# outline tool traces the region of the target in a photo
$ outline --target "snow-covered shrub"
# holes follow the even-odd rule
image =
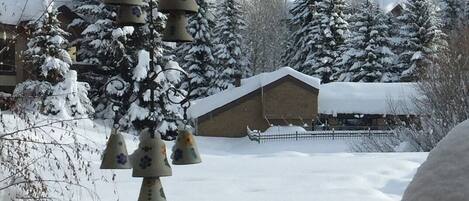
[[[469,174],[467,174],[469,166],[469,119],[454,128],[448,134],[430,153],[426,161],[421,165],[412,181],[407,188],[403,196],[402,201],[466,201],[469,196]]]
[[[75,125],[80,123],[72,119],[60,119],[56,120],[40,115],[31,115],[25,111],[20,114],[7,111],[1,111],[0,117],[0,200],[5,201],[28,200],[75,200],[77,195],[83,193],[90,193],[94,198],[93,189],[83,186],[82,183],[92,181],[94,173],[91,169],[91,162],[84,156],[84,152],[88,156],[97,154],[100,148],[93,146],[95,142],[88,142],[89,138],[76,133],[75,130]]]
[[[35,81],[31,80],[18,84],[12,96],[16,99],[16,111],[23,111],[34,112],[38,111],[43,114],[48,115],[57,115],[64,118],[77,117],[83,117],[92,114],[94,110],[91,105],[91,101],[87,98],[87,92],[90,86],[86,83],[80,82],[77,81],[77,75],[76,71],[68,71],[64,78],[64,80],[54,85],[48,82],[42,81]]]
[[[14,91],[14,96],[17,101],[16,110],[21,113],[25,110],[33,113],[38,112],[47,115],[59,115],[65,118],[86,116],[92,114],[94,111],[88,98],[88,91],[90,88],[88,84],[77,81],[77,72],[69,69],[72,63],[71,57],[66,49],[68,46],[68,41],[64,38],[69,34],[60,28],[60,23],[57,18],[58,10],[51,5],[47,12],[44,16],[28,25],[34,31],[31,36],[28,42],[28,49],[24,51],[25,61],[31,65],[39,80],[30,80],[19,84]]]

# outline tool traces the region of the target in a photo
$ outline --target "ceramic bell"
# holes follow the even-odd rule
[[[113,5],[143,5],[143,0],[104,0],[105,5],[106,4]]]
[[[183,11],[186,13],[194,13],[198,12],[198,6],[195,0],[160,0],[159,5],[159,11],[165,13],[169,13],[173,11]]]
[[[126,26],[140,26],[145,24],[146,22],[146,13],[142,9],[140,6],[136,6],[130,5],[132,6],[125,5],[121,5],[123,6],[120,6],[117,18],[117,22],[119,25]]]
[[[132,169],[131,164],[128,158],[128,154],[126,146],[123,135],[115,128],[113,128],[103,155],[102,163],[101,164],[100,169]]]
[[[202,162],[201,159],[193,134],[190,131],[186,130],[182,130],[177,137],[176,142],[172,150],[173,152],[171,156],[172,160],[172,164],[177,165],[184,165],[197,164]]]
[[[144,178],[142,184],[138,201],[166,201],[166,197],[160,180],[159,178]]]
[[[166,151],[166,147],[165,143],[161,139],[160,133],[152,134],[149,129],[145,129],[141,131],[140,136],[141,138],[139,146],[132,156],[133,170],[133,177],[157,177],[172,176],[172,170],[168,161]]]
[[[188,33],[186,28],[188,21],[186,16],[184,12],[173,12],[169,15],[165,30],[164,29],[162,41],[173,42],[189,42],[193,41],[193,40],[192,36]]]

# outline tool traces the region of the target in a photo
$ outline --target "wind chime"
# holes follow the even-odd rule
[[[172,175],[172,170],[167,158],[166,146],[160,135],[155,129],[156,123],[140,131],[140,142],[138,148],[131,157],[130,160],[123,135],[119,131],[118,120],[117,116],[114,121],[114,125],[105,150],[103,156],[101,169],[133,169],[132,177],[141,177],[143,180],[138,201],[166,201],[166,197],[159,177],[167,177]],[[163,34],[162,40],[168,42],[189,42],[194,40],[186,30],[187,22],[186,14],[193,14],[198,12],[198,6],[194,0],[159,0],[159,11],[163,13],[169,14],[167,24]],[[178,133],[171,157],[173,165],[187,165],[201,163],[201,158],[194,137],[190,130],[185,127],[177,132]],[[105,0],[104,2],[110,5],[119,6],[119,10],[117,18],[117,23],[122,26],[140,26],[145,25],[147,16],[142,7],[144,5],[143,0]],[[154,41],[153,12],[150,12],[150,39]],[[154,91],[159,87],[152,87],[151,92],[151,111],[154,112]],[[150,69],[154,69],[154,59],[153,51],[150,49]],[[150,78],[148,81],[148,86],[155,86],[154,79]],[[164,69],[149,77],[157,77],[160,72],[175,69]],[[179,104],[187,103],[190,95],[186,95],[185,99]],[[150,2],[150,10],[153,11],[153,4]],[[117,114],[118,107],[116,107],[115,112]]]

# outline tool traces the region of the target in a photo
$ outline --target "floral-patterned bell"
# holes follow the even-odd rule
[[[138,148],[132,156],[133,172],[132,177],[157,177],[172,176],[172,170],[168,161],[166,151],[166,146],[161,137],[160,133],[153,133],[148,128],[142,130],[140,134],[140,143]]]
[[[185,129],[182,129],[177,137],[176,142],[173,148],[173,152],[171,156],[172,160],[172,164],[177,165],[184,165],[197,164],[202,162],[201,159],[194,136],[193,135],[189,130]]]
[[[117,23],[122,26],[140,26],[145,24],[146,22],[146,12],[139,6],[129,5],[131,6],[125,5],[121,5],[123,6],[120,6],[117,18]]]
[[[125,142],[123,135],[119,132],[117,128],[113,128],[103,155],[102,163],[101,164],[100,169],[131,169],[132,167],[130,162],[128,159],[128,154]]]
[[[193,41],[193,37],[187,32],[187,28],[188,20],[185,13],[181,11],[170,12],[167,22],[165,30],[163,31],[163,35],[162,40],[168,42],[189,42]]]
[[[142,184],[138,201],[166,201],[166,197],[160,180],[159,178],[144,178]]]

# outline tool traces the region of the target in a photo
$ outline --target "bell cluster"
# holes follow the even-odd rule
[[[187,14],[194,14],[198,12],[198,6],[195,0],[160,0],[158,10],[163,13],[168,14],[168,18],[165,30],[164,29],[162,40],[168,42],[189,42],[194,41],[192,37],[187,31],[186,27],[188,23]],[[110,5],[119,6],[119,10],[117,18],[117,23],[123,26],[141,26],[146,24],[147,13],[141,8],[144,4],[143,0],[105,0],[104,3]]]

